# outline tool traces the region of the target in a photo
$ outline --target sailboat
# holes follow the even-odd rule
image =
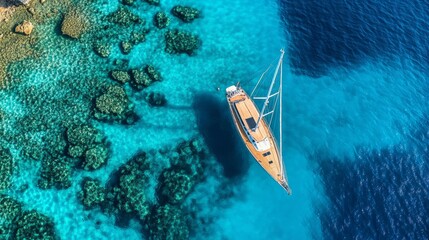
[[[256,160],[270,176],[282,186],[290,196],[292,192],[288,182],[282,156],[282,65],[284,52],[281,48],[281,53],[273,76],[270,85],[267,95],[263,97],[252,97],[261,80],[268,70],[263,73],[250,96],[245,91],[239,84],[230,86],[226,90],[226,96],[235,125],[243,141],[250,152]],[[277,103],[279,103],[279,131],[280,131],[278,144],[270,126]],[[253,100],[264,100],[262,110],[260,111]],[[274,107],[271,111],[268,107],[271,99],[275,98]],[[277,79],[279,80],[278,89],[274,90],[274,86]],[[266,118],[271,115],[271,119]]]

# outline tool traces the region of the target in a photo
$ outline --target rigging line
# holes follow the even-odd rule
[[[277,95],[275,101],[274,105],[273,110],[275,110],[279,99],[279,95]],[[269,124],[268,126],[271,127],[271,124],[273,120],[274,116],[274,114],[272,114],[270,119]]]
[[[264,115],[265,111],[266,108],[269,102],[269,98],[268,97],[271,95],[272,89],[274,85],[280,67],[283,60],[284,55],[284,51],[282,48],[281,53],[280,58],[279,58],[276,69],[269,88],[267,96],[264,103],[261,111],[261,115],[259,117],[255,127],[253,129],[254,132],[257,127],[258,127],[263,115]]]
[[[269,71],[272,65],[272,62],[269,66],[263,73],[260,77],[257,83],[253,89],[250,95],[251,99],[253,95],[258,86],[266,73]]]
[[[282,79],[283,75],[283,70],[282,72],[283,67],[283,63],[281,63],[280,72],[280,90],[279,88],[280,94],[280,113],[279,117],[280,125],[279,129],[280,133],[280,138],[279,136],[280,144],[280,150],[281,164],[281,168],[284,174],[284,176],[286,183],[290,190],[290,188],[288,182],[288,180],[286,168],[284,165],[283,158],[283,147],[282,128],[282,109],[283,87],[282,89],[283,81]]]
[[[261,71],[266,67],[263,67],[267,65],[263,64],[265,65],[260,67],[250,75],[252,76],[246,80],[240,81],[244,84],[245,84],[253,80],[257,76],[259,76]],[[275,56],[270,63],[269,66],[270,66],[275,62],[277,58]]]

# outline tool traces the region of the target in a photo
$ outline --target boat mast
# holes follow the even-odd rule
[[[271,93],[281,65],[283,59],[284,51],[282,48],[280,51],[281,53],[276,69],[273,77],[270,86],[268,93],[266,97],[261,99],[265,99],[262,110],[259,117],[257,122],[255,126],[252,130],[255,131],[258,127],[261,120],[266,114],[264,114],[265,110],[269,103],[269,99],[274,96],[278,94],[279,94],[279,92],[272,94]]]

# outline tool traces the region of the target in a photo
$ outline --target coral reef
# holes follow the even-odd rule
[[[87,28],[88,23],[86,18],[80,13],[76,11],[70,11],[65,14],[61,26],[61,33],[75,39],[80,38],[82,34],[83,35]]]
[[[106,58],[110,56],[112,47],[111,45],[105,42],[99,42],[94,45],[94,51],[100,56],[104,58]]]
[[[175,206],[167,204],[168,205],[160,206],[156,207],[150,215],[147,225],[150,240],[177,239],[189,239],[189,228],[183,213],[181,209]]]
[[[162,78],[159,71],[157,71],[152,65],[148,65],[145,67],[145,71],[153,81],[161,81],[162,79]]]
[[[42,167],[39,180],[38,181],[38,187],[42,189],[48,189],[54,187],[58,189],[68,189],[71,185],[71,179],[72,165],[70,159],[63,157],[57,158],[47,157],[42,160]]]
[[[12,198],[5,195],[0,195],[0,222],[5,222],[9,223],[13,221],[17,216],[21,214],[21,204]]]
[[[191,174],[184,169],[179,169],[171,168],[167,169],[162,173],[160,181],[163,184],[160,186],[159,193],[163,199],[167,199],[170,203],[174,204],[179,203],[189,194],[196,182],[192,174]]]
[[[125,40],[121,42],[121,49],[122,53],[127,54],[131,52],[131,51],[135,44],[136,45],[145,41],[146,39],[146,35],[149,31],[148,29],[144,29],[140,31],[135,31],[133,32],[128,40]]]
[[[145,100],[152,106],[164,106],[167,102],[167,101],[164,94],[159,92],[150,92],[145,96]]]
[[[78,194],[78,197],[86,209],[91,209],[101,205],[104,202],[106,198],[106,189],[101,185],[100,181],[93,179],[89,178],[85,178],[82,182],[81,185],[81,189]]]
[[[11,184],[11,178],[13,173],[14,165],[12,156],[9,150],[2,147],[0,147],[0,192],[9,188]]]
[[[121,50],[123,54],[129,54],[131,51],[133,47],[133,43],[132,45],[131,41],[127,40],[123,41],[121,43]]]
[[[190,55],[194,54],[195,50],[199,48],[200,42],[200,40],[197,35],[194,35],[187,32],[181,31],[177,29],[173,29],[175,30],[170,30],[165,33],[165,38],[166,46],[165,50],[167,53],[176,54],[185,53],[189,55]]]
[[[144,42],[146,39],[146,34],[150,32],[149,31],[148,29],[143,29],[139,31],[135,31],[131,33],[131,36],[130,40],[133,45],[135,45]]]
[[[29,211],[25,212],[20,216],[17,219],[14,223],[16,225],[15,228],[13,239],[22,239],[22,240],[26,239],[39,240],[37,239],[44,240],[53,240],[57,239],[52,220],[48,218],[48,217],[33,210],[34,211]]]
[[[142,220],[149,214],[149,204],[146,199],[145,193],[145,189],[147,185],[150,165],[147,159],[146,153],[143,152],[136,155],[129,161],[119,169],[117,173],[118,179],[117,183],[109,190],[108,199],[109,203],[107,206],[107,211],[115,213],[116,215],[123,214],[134,214]]]
[[[145,68],[131,70],[131,74],[132,76],[130,83],[133,88],[137,90],[141,90],[146,87],[147,87],[156,81],[160,81],[163,79],[162,78],[159,72],[153,66],[149,65],[148,65],[144,67]]]
[[[110,72],[110,75],[112,79],[119,82],[123,84],[129,82],[131,78],[128,72],[126,71],[116,70],[114,70]]]
[[[69,144],[74,145],[78,145],[83,146],[88,149],[88,146],[91,146],[96,143],[101,143],[103,138],[101,134],[94,128],[89,125],[82,125],[78,126],[75,126],[68,128],[66,133]]]
[[[94,117],[99,120],[108,121],[116,121],[125,123],[130,124],[134,123],[137,119],[137,115],[133,112],[134,106],[129,100],[123,88],[119,86],[112,85],[107,88],[104,93],[99,96],[95,99]]]
[[[28,86],[17,86],[20,90],[16,92],[16,96],[19,102],[26,106],[26,114],[21,118],[17,118],[14,133],[9,138],[12,144],[18,144],[23,147],[21,153],[23,158],[38,160],[42,161],[38,183],[39,187],[44,189],[53,187],[61,189],[68,188],[71,184],[71,178],[72,172],[77,165],[78,167],[79,160],[83,161],[84,154],[88,149],[94,147],[82,144],[89,140],[84,136],[85,130],[80,130],[73,134],[70,128],[83,125],[88,122],[91,116],[91,108],[92,100],[101,89],[104,83],[98,80],[86,79],[83,81],[70,81],[70,79],[66,79],[53,85],[48,83],[40,87]],[[64,94],[58,97],[60,92]]]
[[[111,22],[119,25],[128,27],[134,24],[144,24],[145,22],[144,20],[140,18],[129,10],[123,7],[121,7],[116,11],[107,16],[108,20]]]
[[[28,36],[29,35],[31,34],[34,28],[34,25],[29,21],[24,21],[20,24],[19,24],[15,27],[15,31],[16,33],[20,33]]]
[[[157,191],[158,197],[162,203],[167,202],[174,204],[182,202],[196,184],[203,180],[203,176],[204,172],[203,168],[204,164],[203,159],[204,161],[207,151],[201,139],[197,138],[189,141],[184,141],[178,144],[171,158],[171,167],[164,170],[159,179],[159,186]]]
[[[158,12],[154,15],[153,22],[156,27],[160,29],[168,27],[170,23],[170,19],[166,14],[165,12]]]
[[[82,163],[82,166],[84,170],[95,170],[100,168],[104,165],[106,164],[108,156],[108,151],[107,147],[100,145],[98,145],[93,148],[87,150],[85,153],[84,159]]]
[[[51,219],[44,215],[39,213],[35,210],[22,212],[22,208],[21,203],[10,197],[5,195],[0,195],[0,239],[28,239],[41,240],[58,239],[55,232],[54,225]]]
[[[73,126],[67,129],[66,133],[68,144],[68,155],[72,157],[81,159],[80,166],[85,170],[95,170],[101,167],[106,164],[108,156],[108,149],[106,145],[105,139],[98,131],[98,130],[89,125],[76,125],[78,126]]]
[[[200,16],[200,13],[198,9],[192,7],[186,6],[182,6],[178,5],[178,6],[173,7],[171,11],[173,15],[182,20],[182,21],[187,23],[192,22],[192,21]]]

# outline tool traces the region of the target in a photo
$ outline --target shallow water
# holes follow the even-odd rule
[[[427,56],[427,18],[428,2],[414,1],[406,5],[395,1],[381,2],[373,0],[358,2],[266,0],[214,1],[210,2],[185,0],[179,3],[201,9],[203,17],[185,25],[172,16],[170,25],[200,35],[202,45],[195,56],[173,55],[164,52],[163,32],[152,28],[145,42],[135,47],[129,55],[122,55],[118,44],[114,45],[109,59],[102,59],[95,55],[90,44],[84,41],[75,42],[54,33],[58,23],[48,22],[39,27],[38,57],[16,62],[9,69],[13,76],[22,80],[14,88],[1,92],[0,106],[7,116],[2,122],[7,136],[14,135],[15,126],[30,110],[19,92],[35,86],[39,98],[48,102],[76,97],[72,82],[88,78],[97,78],[108,83],[108,71],[117,67],[111,65],[114,58],[128,59],[131,69],[150,63],[159,69],[164,80],[151,86],[148,90],[164,92],[169,105],[161,108],[150,107],[144,100],[144,93],[126,89],[140,118],[134,125],[127,125],[92,122],[108,139],[111,154],[107,166],[94,172],[74,171],[72,187],[66,190],[41,190],[37,188],[39,163],[22,158],[19,154],[20,146],[15,144],[10,147],[19,162],[19,172],[14,175],[14,187],[7,193],[23,203],[26,209],[35,209],[53,219],[57,233],[63,239],[143,239],[142,225],[133,219],[127,227],[116,226],[114,217],[105,216],[100,210],[85,211],[77,197],[81,178],[90,176],[106,182],[112,173],[139,151],[163,148],[196,135],[203,137],[210,151],[208,176],[188,197],[183,206],[194,208],[196,215],[192,224],[192,239],[371,239],[375,238],[402,239],[425,239],[429,237],[428,206],[429,178],[427,161],[429,156]],[[253,81],[275,57],[283,46],[286,50],[284,69],[284,159],[293,193],[290,197],[251,158],[235,132],[224,97],[223,89],[240,80],[244,88],[252,89]],[[147,20],[146,26],[150,26],[153,14],[160,9],[167,11],[179,2],[166,0],[158,8],[139,1],[130,10]],[[97,1],[98,14],[109,14],[118,7],[118,2]],[[158,155],[153,158],[161,168],[170,164]],[[43,142],[44,131],[30,137]],[[157,201],[151,189],[148,194],[151,201]],[[26,184],[29,189],[19,192],[19,187]],[[75,102],[85,101],[85,93]],[[158,174],[154,174],[151,181],[156,183]]]

